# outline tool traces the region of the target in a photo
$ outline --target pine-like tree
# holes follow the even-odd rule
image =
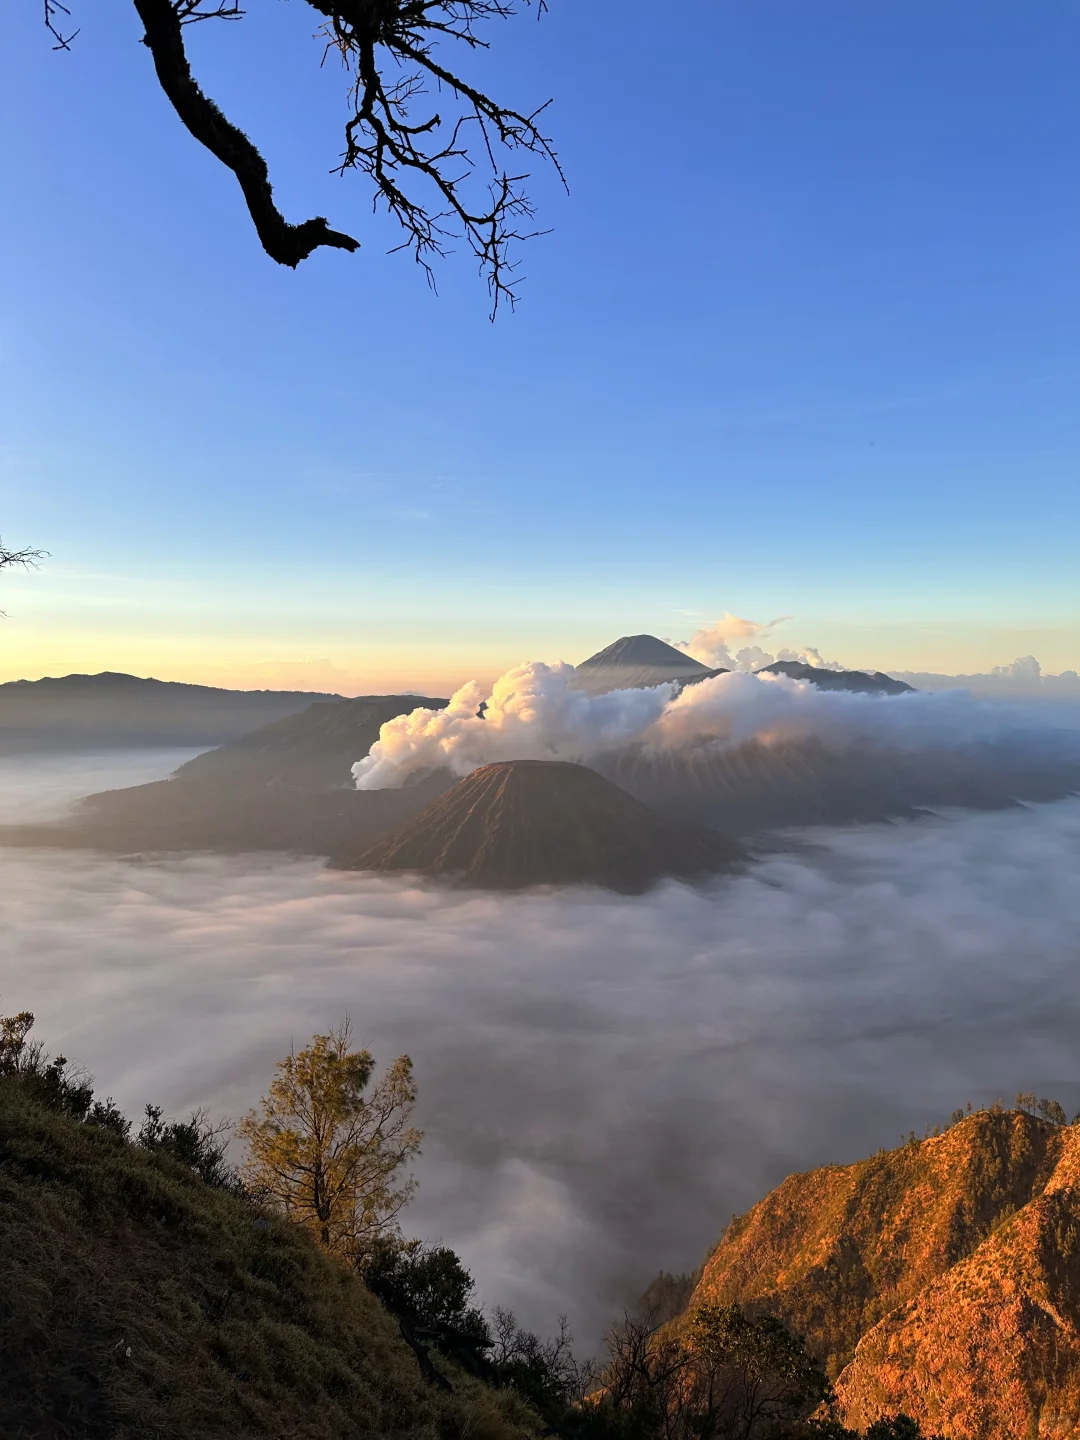
[[[241,1173],[250,1190],[281,1209],[289,1218],[310,1228],[322,1248],[352,1260],[360,1259],[377,1239],[396,1230],[396,1218],[415,1187],[414,1179],[403,1173],[409,1159],[419,1151],[422,1134],[409,1123],[417,1092],[409,1056],[399,1056],[374,1084],[375,1061],[367,1048],[353,1050],[349,1019],[335,1029],[313,1038],[307,1047],[279,1062],[267,1097],[241,1121],[238,1132],[249,1148]]]

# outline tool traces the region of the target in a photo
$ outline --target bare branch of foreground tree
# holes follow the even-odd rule
[[[325,219],[319,216],[296,225],[288,222],[275,205],[266,162],[250,139],[228,120],[212,100],[206,96],[192,75],[184,44],[183,24],[209,18],[232,18],[240,13],[226,6],[207,9],[188,0],[135,0],[136,9],[145,28],[144,43],[151,51],[159,83],[188,131],[236,175],[264,250],[277,262],[294,267],[321,245],[355,252],[360,242],[329,227]]]
[[[78,34],[78,30],[66,35],[63,32],[63,17],[70,18],[70,10],[58,0],[43,0],[44,24],[54,43],[52,47],[56,50],[70,50],[71,43]]]
[[[400,249],[409,251],[433,284],[433,263],[463,241],[486,278],[495,313],[501,301],[515,300],[516,246],[537,234],[534,205],[525,187],[531,160],[538,157],[566,184],[551,141],[540,125],[548,102],[528,111],[503,106],[465,77],[451,61],[490,48],[478,29],[481,21],[506,20],[516,12],[513,0],[304,0],[319,15],[320,64],[336,55],[346,76],[348,103],[343,145],[333,172],[359,171],[366,178],[374,209],[384,208],[402,229]],[[254,142],[205,94],[193,73],[185,41],[185,27],[206,20],[240,21],[244,13],[237,0],[133,0],[161,87],[187,131],[236,176],[263,249],[277,262],[294,268],[321,246],[355,252],[360,240],[330,227],[323,216],[291,223],[276,205],[267,163]],[[76,31],[65,36],[59,21],[69,13],[59,0],[44,0],[46,25],[58,49],[68,49]],[[537,15],[546,9],[546,0],[535,0]]]
[[[502,162],[514,155],[532,155],[551,165],[565,186],[565,180],[550,139],[539,126],[548,102],[527,114],[504,107],[442,64],[435,52],[440,41],[453,40],[469,49],[487,48],[474,29],[477,20],[509,18],[514,7],[502,0],[307,0],[327,18],[322,33],[350,75],[353,114],[346,126],[346,147],[339,170],[358,169],[374,183],[375,196],[398,221],[406,235],[400,248],[408,248],[432,281],[431,260],[445,255],[454,238],[464,238],[487,278],[495,309],[502,297],[514,303],[512,247],[540,233],[531,227],[536,212],[524,186],[528,172],[510,173]],[[447,112],[418,104],[430,86],[453,101]],[[399,73],[388,83],[379,64],[384,55],[396,62]]]
[[[17,551],[9,550],[0,538],[0,569],[9,567],[34,568],[47,556],[49,552],[39,549],[27,548]]]
[[[28,548],[15,551],[8,549],[0,537],[0,570],[8,568],[21,568],[25,569],[36,568],[43,559],[47,557],[48,552],[40,549]],[[0,610],[0,618],[6,618],[6,612]]]

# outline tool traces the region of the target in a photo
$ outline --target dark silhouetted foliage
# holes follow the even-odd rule
[[[474,1336],[483,1341],[490,1341],[490,1332],[481,1312],[470,1303],[475,1283],[454,1251],[445,1246],[427,1246],[418,1241],[397,1242],[389,1237],[378,1241],[357,1269],[370,1289],[395,1316],[407,1318],[413,1326],[436,1334],[444,1331]]]
[[[24,1011],[12,1016],[0,1017],[0,1078],[14,1081],[37,1103],[52,1111],[126,1136],[130,1126],[110,1097],[104,1101],[95,1100],[92,1081],[85,1073],[71,1066],[63,1055],[49,1056],[41,1042],[29,1039],[35,1018],[32,1012]]]
[[[228,1122],[212,1124],[204,1112],[198,1109],[187,1121],[165,1121],[160,1107],[146,1104],[144,1122],[136,1137],[136,1142],[141,1148],[168,1156],[189,1169],[207,1184],[239,1191],[242,1187],[235,1170],[226,1162]]]
[[[603,1440],[745,1440],[767,1440],[805,1422],[832,1393],[824,1371],[806,1352],[804,1342],[771,1316],[749,1317],[738,1305],[700,1306],[684,1329],[659,1329],[629,1316],[608,1337],[608,1362],[601,1375],[601,1388],[588,1404],[592,1413],[589,1434]]]
[[[533,1405],[551,1429],[561,1434],[576,1430],[574,1409],[591,1387],[595,1372],[591,1366],[579,1364],[573,1353],[573,1338],[565,1316],[560,1317],[558,1330],[554,1336],[543,1338],[521,1327],[512,1311],[496,1306],[492,1323],[493,1345],[486,1358],[486,1375],[496,1386],[513,1388]]]

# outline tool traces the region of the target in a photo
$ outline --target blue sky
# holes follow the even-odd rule
[[[760,619],[790,613],[785,643],[812,644],[850,664],[974,671],[1033,650],[1048,668],[1080,667],[1080,168],[1080,3],[912,0],[688,0],[658,32],[656,7],[633,0],[553,0],[548,14],[495,26],[474,71],[498,97],[527,106],[554,97],[549,121],[571,184],[568,198],[547,175],[533,186],[551,234],[526,247],[520,309],[489,324],[486,292],[464,254],[439,266],[437,298],[371,208],[361,179],[328,175],[339,149],[345,81],[332,66],[319,71],[311,11],[297,0],[259,0],[239,26],[201,26],[192,50],[203,85],[261,145],[290,218],[319,213],[364,240],[358,256],[321,252],[291,273],[261,254],[232,178],[182,130],[157,87],[132,6],[77,3],[74,53],[51,53],[32,3],[0,14],[1,176],[8,217],[0,238],[0,528],[8,543],[45,545],[52,557],[36,576],[4,578],[0,678],[103,667],[239,684],[337,676],[341,689],[440,686],[529,657],[578,659],[620,633],[643,630],[679,638],[727,611]]]

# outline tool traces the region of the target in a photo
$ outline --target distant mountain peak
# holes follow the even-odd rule
[[[570,687],[597,694],[619,689],[646,688],[673,681],[683,684],[701,680],[722,672],[712,670],[670,644],[651,635],[643,634],[622,637],[579,664]]]
[[[706,672],[709,668],[663,640],[647,634],[622,637],[579,664],[578,669],[596,668],[606,666],[675,666],[680,674],[690,674],[696,671]]]

